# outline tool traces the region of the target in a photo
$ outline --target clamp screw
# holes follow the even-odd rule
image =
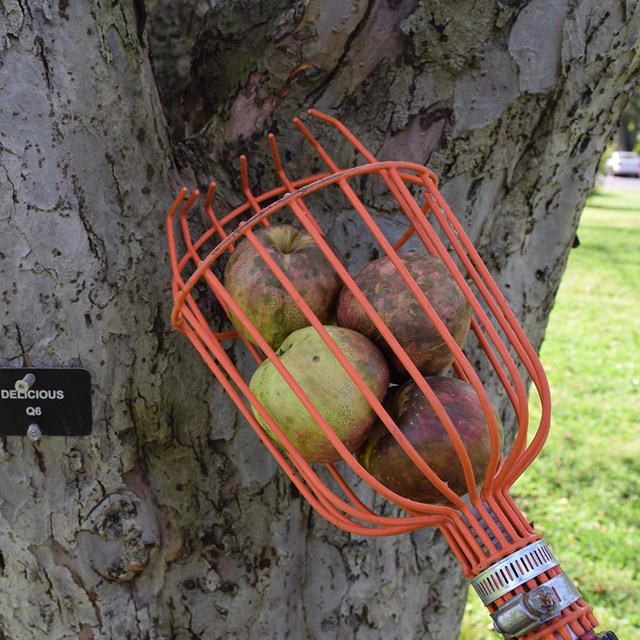
[[[40,428],[37,424],[33,423],[28,427],[27,436],[32,442],[36,442],[40,440],[42,433]]]
[[[617,637],[614,632],[610,631],[608,631],[598,635],[598,640],[618,640]]]
[[[558,600],[555,596],[553,589],[547,588],[542,584],[539,588],[524,595],[523,601],[535,615],[546,615],[551,613],[557,608]]]
[[[27,373],[22,380],[15,381],[14,389],[20,393],[25,393],[31,388],[34,383],[36,379],[35,375],[31,373]]]

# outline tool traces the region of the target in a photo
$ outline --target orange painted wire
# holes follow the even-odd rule
[[[224,242],[218,246],[216,251],[212,252],[207,259],[201,261],[197,269],[197,273],[193,274],[189,281],[185,286],[182,292],[184,294],[185,291],[189,291],[198,279],[203,276],[209,281],[210,287],[213,283],[211,282],[212,276],[208,269],[210,265],[219,254],[222,253]],[[367,169],[358,168],[349,172],[355,175],[360,173],[367,172]],[[417,382],[419,383],[422,382],[421,376],[415,370],[413,373],[414,377],[418,378]],[[223,303],[229,304],[229,300],[225,300],[224,292],[219,297]],[[424,466],[424,462],[420,459],[416,459],[415,461],[418,466]],[[259,343],[261,338],[258,334],[254,334],[252,337]],[[411,287],[411,278],[409,274],[405,272],[404,277],[409,280],[409,284]],[[409,371],[414,365],[409,361],[407,361],[406,364]],[[447,421],[448,417],[443,410],[442,416],[442,420]],[[466,451],[460,442],[460,445],[463,456],[466,455]],[[331,182],[336,179],[333,176],[330,180],[324,179],[325,184]],[[411,455],[410,445],[406,441],[405,446],[409,451],[409,455]],[[396,435],[401,441],[404,437],[399,431]],[[457,434],[451,425],[450,429],[456,438]],[[430,394],[430,389],[424,388],[424,392],[428,395]],[[440,482],[438,478],[433,477],[434,483],[437,484]],[[388,337],[389,341],[393,343],[394,338],[391,335]],[[235,312],[239,315],[242,313],[240,309],[235,309]],[[398,164],[396,163],[388,163],[389,168]],[[440,322],[438,318],[434,316],[434,320],[436,324]],[[406,163],[405,163],[405,168],[415,168]],[[444,333],[446,330],[443,326],[440,330]],[[245,324],[250,324],[246,318],[244,319]],[[466,508],[466,504],[462,506],[463,512]],[[392,425],[390,429],[395,430],[395,425]],[[417,296],[423,295],[419,290]],[[262,343],[261,347],[265,350],[265,345]],[[257,221],[253,219],[251,221],[255,224]],[[480,530],[481,538],[484,532]],[[453,496],[453,499],[456,500],[458,496]],[[245,222],[245,226],[249,226],[249,224]],[[434,398],[434,404],[438,401]],[[240,234],[238,230],[234,233]],[[385,492],[384,488],[382,488],[382,492]],[[484,541],[485,545],[487,542],[485,539]],[[290,293],[295,294],[292,290]],[[216,284],[213,284],[215,289]],[[433,509],[433,506],[428,508]],[[402,269],[403,265],[399,267]],[[366,305],[366,301],[363,303]],[[445,487],[445,493],[447,490]],[[229,240],[229,237],[226,239]],[[402,357],[402,354],[399,355]],[[294,199],[293,197],[290,199]],[[399,349],[399,345],[397,348]],[[469,472],[469,468],[467,471]],[[427,470],[427,474],[429,473]],[[384,327],[383,332],[384,334]],[[463,463],[464,465],[464,458]]]
[[[293,122],[329,170],[293,180],[286,173],[273,134],[268,140],[280,185],[256,196],[251,190],[246,156],[240,159],[242,189],[246,201],[222,217],[213,210],[215,183],[210,183],[203,207],[210,225],[198,238],[192,238],[187,217],[200,193],[181,190],[166,216],[174,301],[171,325],[185,334],[271,454],[313,508],[335,525],[358,535],[396,535],[427,526],[438,526],[469,578],[541,537],[508,494],[510,486],[539,453],[549,430],[551,401],[544,371],[533,348],[491,275],[437,188],[439,179],[427,168],[409,162],[379,162],[339,120],[310,109],[310,116],[330,125],[361,155],[366,164],[344,169],[339,168],[324,147],[298,118]],[[442,494],[448,503],[435,505],[412,501],[395,494],[370,475],[350,453],[231,296],[214,271],[214,264],[226,252],[232,252],[240,239],[250,243],[323,340],[414,465]],[[470,502],[460,499],[420,456],[358,374],[289,279],[254,235],[255,226],[270,224],[270,216],[286,209],[306,230],[432,406],[456,451],[467,485]],[[339,190],[405,283],[454,356],[454,373],[473,386],[489,424],[491,455],[481,488],[477,486],[468,452],[443,406],[329,245],[307,199],[315,193],[330,188]],[[402,516],[380,515],[354,491],[336,464],[325,465],[335,487],[331,488],[303,458],[254,396],[221,343],[240,338],[258,363],[267,357],[340,455],[344,464],[376,492],[400,507]],[[472,307],[471,331],[504,390],[519,426],[511,451],[504,457],[500,453],[498,430],[490,400],[477,373],[396,253],[411,237],[418,239],[429,253],[441,259]],[[352,185],[353,179],[380,178],[406,218],[408,226],[394,243],[384,235]],[[598,625],[590,609],[581,599],[555,619],[526,636],[525,640],[555,640],[583,635]],[[233,314],[243,325],[247,338],[235,330],[214,330],[197,303],[192,290],[203,281],[228,315]],[[527,391],[514,355],[531,380],[543,406],[539,422],[530,441]],[[255,410],[280,442],[276,445],[253,415]],[[556,574],[559,569],[547,572],[526,586],[530,588]],[[423,190],[424,204],[419,206],[410,188]],[[176,220],[184,253],[179,256]],[[494,608],[514,595],[509,594],[489,607]],[[209,241],[215,245],[211,251],[204,249]]]

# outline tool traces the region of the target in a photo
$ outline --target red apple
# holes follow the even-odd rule
[[[396,424],[421,457],[456,494],[461,496],[467,493],[467,487],[459,457],[450,438],[435,411],[413,380],[390,390],[384,405]],[[402,496],[420,502],[438,504],[446,501],[443,495],[425,476],[411,460],[382,422],[378,421],[357,455],[359,461],[367,471],[388,488]],[[449,416],[466,449],[470,459],[477,485],[481,485],[487,468],[491,449],[488,423],[476,392],[470,384],[459,379],[441,376],[432,376],[425,379]],[[498,419],[501,441],[502,437],[502,427]]]
[[[248,240],[244,239],[238,245],[228,261],[225,271],[224,282],[226,289],[271,347],[276,349],[291,332],[310,324],[291,296],[287,292]],[[311,236],[305,231],[288,224],[260,228],[255,234],[270,255],[291,281],[302,297],[323,324],[329,324],[334,320],[337,301],[342,282]],[[231,313],[231,320],[241,334],[251,340],[250,336],[236,315]]]
[[[277,353],[282,363],[297,382],[319,412],[350,452],[355,451],[362,443],[372,428],[377,416],[372,407],[316,330],[311,326],[294,331],[285,339]],[[250,388],[262,405],[307,461],[326,463],[341,459],[340,455],[272,362],[267,359],[257,369],[250,381]],[[381,402],[387,391],[389,380],[388,367],[382,355],[372,342],[357,332],[333,326],[324,327],[377,399]],[[252,406],[255,417],[273,439],[278,442],[266,423]]]
[[[442,372],[453,362],[454,356],[389,258],[385,256],[366,265],[355,274],[354,280],[418,369],[424,375],[434,375]],[[457,343],[462,346],[468,333],[471,319],[471,308],[451,275],[441,260],[433,256],[407,252],[398,255]],[[352,293],[345,286],[340,296],[337,312],[338,325],[358,331],[371,339],[381,350],[389,363],[392,381],[399,382],[406,380],[409,375],[397,356],[376,328]]]

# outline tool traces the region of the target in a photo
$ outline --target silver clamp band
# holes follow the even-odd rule
[[[578,600],[581,596],[571,581],[563,572],[525,594],[519,594],[501,606],[492,616],[496,630],[503,634],[505,638],[520,637],[544,623],[559,615],[561,611]]]
[[[543,540],[539,540],[515,552],[488,568],[473,579],[471,583],[485,606],[490,604],[500,597],[508,593],[529,580],[559,564],[552,552]]]

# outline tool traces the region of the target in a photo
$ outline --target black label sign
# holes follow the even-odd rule
[[[77,368],[0,368],[0,436],[18,435],[25,436],[30,426],[36,424],[43,436],[78,436],[91,434],[92,425],[91,379],[88,370]]]

